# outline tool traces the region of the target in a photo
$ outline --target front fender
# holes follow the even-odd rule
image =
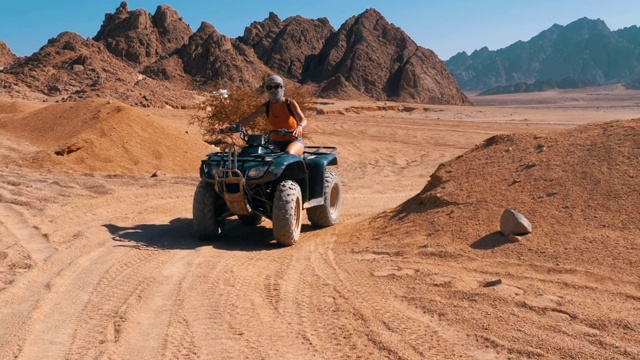
[[[299,178],[305,176],[307,171],[304,162],[300,156],[289,154],[284,154],[275,158],[274,158],[266,174],[258,179],[251,179],[249,182],[254,184],[272,182],[276,180],[282,181],[283,180],[293,180],[298,181]]]

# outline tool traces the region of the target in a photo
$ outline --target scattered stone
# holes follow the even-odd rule
[[[485,287],[493,287],[502,284],[502,280],[499,278],[497,279],[488,281],[482,286]]]
[[[75,143],[70,145],[65,148],[60,149],[54,152],[56,156],[66,156],[71,154],[85,147],[76,143]]]
[[[511,234],[517,235],[519,236],[528,234],[532,232],[532,228],[531,224],[525,216],[518,212],[514,210],[510,209],[505,209],[500,219],[500,229],[501,233],[508,237]]]
[[[153,178],[158,177],[162,177],[166,176],[166,173],[163,172],[159,170],[155,172],[149,177]]]

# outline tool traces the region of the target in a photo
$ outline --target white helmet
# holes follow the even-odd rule
[[[274,74],[268,77],[266,82],[267,84],[276,83],[281,85],[284,86],[284,82],[282,78],[279,76]]]

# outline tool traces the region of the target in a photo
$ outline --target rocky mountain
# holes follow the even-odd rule
[[[282,22],[275,13],[271,12],[268,18],[261,22],[253,22],[250,26],[245,28],[244,35],[238,39],[244,44],[252,47],[257,56],[264,64],[275,72],[295,81],[300,81],[308,65],[322,49],[325,41],[335,30],[326,18],[322,18],[314,20],[295,15]]]
[[[304,80],[322,84],[324,91],[332,92],[326,85],[336,82],[336,77],[340,76],[344,81],[337,82],[350,86],[356,91],[378,100],[391,99],[401,101],[409,101],[442,104],[470,104],[469,100],[459,89],[443,62],[430,50],[420,47],[399,28],[389,23],[377,10],[370,8],[360,15],[352,17],[343,24],[338,31],[328,37],[321,51],[313,60]]]
[[[634,46],[640,48],[640,28],[635,25],[628,27],[615,31],[614,32],[617,36]]]
[[[32,91],[62,101],[96,97],[111,97],[135,106],[156,106],[189,107],[195,105],[197,94],[207,89],[208,84],[220,82],[237,83],[257,88],[268,74],[277,73],[306,87],[321,98],[369,99],[441,104],[470,105],[470,101],[460,90],[444,63],[430,50],[418,46],[399,28],[390,23],[374,8],[350,19],[336,31],[325,17],[313,20],[295,16],[282,20],[272,12],[264,21],[251,23],[240,38],[231,38],[219,33],[211,23],[203,22],[194,33],[171,6],[159,5],[153,15],[142,9],[130,10],[126,2],[122,2],[113,13],[107,14],[96,36],[86,40],[77,34],[66,32],[51,40],[37,52],[14,63],[0,74],[5,85],[1,91],[12,96],[25,96]]]
[[[193,32],[173,8],[166,5],[157,6],[156,12],[152,15],[142,9],[130,11],[126,2],[122,2],[115,12],[106,14],[101,28],[93,39],[104,44],[109,52],[116,56],[130,61],[136,64],[143,64],[152,62],[161,57],[179,50],[186,43]]]
[[[264,78],[271,72],[257,57],[252,48],[243,44],[238,39],[232,39],[217,32],[211,24],[203,22],[198,30],[189,38],[189,42],[183,47],[179,54],[183,61],[186,74],[205,80],[222,80],[236,83],[240,83],[255,87],[259,86]]]
[[[568,76],[579,78],[597,85],[625,82],[638,77],[640,73],[640,31],[637,27],[627,28],[612,32],[603,21],[582,18],[564,26],[556,24],[527,41],[520,41],[502,49],[491,51],[485,47],[475,51],[469,55],[465,52],[458,53],[446,61],[446,65],[453,74],[462,89],[470,91],[481,91],[498,86],[546,79],[559,80]]]
[[[174,83],[153,80],[139,73],[127,62],[122,61],[107,51],[104,45],[91,39],[85,39],[78,34],[70,32],[63,32],[55,38],[50,39],[40,50],[30,56],[22,58],[4,70],[2,75],[13,77],[6,79],[9,96],[13,90],[17,95],[24,95],[21,85],[55,100],[68,101],[99,97],[119,99],[134,106],[149,107],[159,107],[167,105],[175,107],[184,107],[192,98],[187,89],[178,87]]]
[[[0,41],[0,67],[11,64],[11,63],[17,59],[16,55],[14,54],[4,42]]]

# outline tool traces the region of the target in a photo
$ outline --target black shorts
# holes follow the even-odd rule
[[[281,151],[285,151],[290,144],[294,142],[298,142],[305,146],[305,145],[304,141],[300,138],[296,138],[296,139],[280,141],[271,140],[271,145],[275,147],[277,150]]]

